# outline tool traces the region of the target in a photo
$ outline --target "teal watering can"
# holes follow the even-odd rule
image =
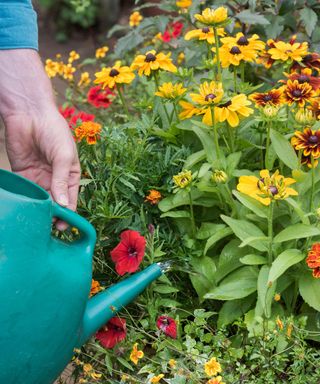
[[[0,318],[0,384],[50,384],[56,379],[72,357],[74,348],[80,346],[86,341],[124,306],[130,302],[152,282],[161,275],[164,269],[162,265],[154,264],[88,300],[91,284],[92,256],[96,239],[95,229],[88,222],[77,214],[54,203],[47,192],[28,180],[7,171],[0,170],[0,299],[1,303]],[[80,240],[70,243],[63,242],[51,236],[51,224],[54,216],[79,229],[81,236]]]

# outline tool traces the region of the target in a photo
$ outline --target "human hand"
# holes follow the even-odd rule
[[[55,104],[50,82],[45,73],[37,51],[21,49],[15,50],[0,51],[0,113],[3,117],[6,129],[6,146],[9,160],[13,171],[37,183],[48,191],[57,203],[73,210],[76,210],[80,173],[80,168],[75,144],[66,121],[59,112]],[[57,228],[63,230],[67,225],[59,221]]]

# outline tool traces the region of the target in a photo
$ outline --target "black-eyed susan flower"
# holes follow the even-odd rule
[[[178,102],[180,103],[178,104],[182,107],[182,111],[179,114],[179,118],[183,120],[186,119],[188,119],[195,115],[198,115],[202,113],[202,109],[200,108],[198,108],[193,104],[189,102],[182,100]]]
[[[170,57],[172,53],[165,54],[161,52],[157,54],[155,50],[150,50],[144,55],[138,55],[134,60],[131,66],[131,70],[138,70],[139,77],[143,75],[150,76],[152,72],[160,69],[171,72],[176,72],[177,70],[176,66],[172,63],[172,59]]]
[[[130,355],[130,360],[136,365],[137,365],[140,358],[141,360],[144,356],[144,352],[142,350],[138,350],[138,343],[135,343],[133,346],[133,348]]]
[[[307,164],[310,168],[312,166],[310,161],[307,160],[312,156],[314,160],[314,166],[317,166],[318,161],[317,160],[320,156],[320,130],[313,130],[309,127],[307,127],[302,131],[296,131],[291,139],[291,144],[296,151],[303,150],[302,155],[303,153],[304,158],[302,158],[302,162]]]
[[[295,113],[294,117],[297,123],[298,123],[305,126],[307,125],[311,125],[315,122],[315,118],[314,114],[312,110],[303,108],[299,108],[297,112]]]
[[[311,102],[313,97],[317,94],[313,91],[311,84],[305,83],[300,84],[297,79],[293,81],[289,80],[288,80],[285,86],[282,87],[283,91],[284,101],[290,105],[291,105],[295,103],[301,107],[305,107],[303,106],[307,103],[305,102]]]
[[[230,36],[222,38],[221,41],[222,43],[227,45],[231,48],[236,46],[240,48],[241,52],[243,55],[243,61],[251,61],[255,60],[258,55],[260,51],[263,51],[265,47],[265,43],[263,41],[259,40],[259,36],[256,34],[252,35],[252,37],[248,37],[241,32],[238,32],[235,37]]]
[[[80,79],[78,83],[79,88],[80,87],[84,86],[84,87],[90,84],[91,81],[89,72],[83,72],[81,75]]]
[[[315,99],[311,101],[311,106],[310,104],[307,108],[311,110],[313,113],[315,118],[318,120],[320,119],[320,99]]]
[[[184,170],[182,171],[176,175],[173,176],[173,181],[176,187],[183,189],[190,185],[190,184],[192,181],[192,172],[189,170]]]
[[[295,183],[297,181],[292,178],[285,178],[284,176],[280,175],[278,170],[273,174],[271,176],[268,170],[260,170],[260,178],[253,176],[242,176],[239,178],[239,182],[237,186],[237,190],[259,201],[263,204],[269,206],[272,200],[280,200],[285,199],[290,196],[295,196],[299,193],[289,186]]]
[[[236,46],[238,45],[231,46],[228,44],[223,44],[220,48],[219,50],[221,66],[224,68],[227,68],[231,65],[235,66],[239,66],[241,62],[245,61],[245,54],[244,56],[245,51],[242,47]],[[212,52],[216,52],[216,48],[212,48]],[[253,61],[251,60],[246,60],[249,61]]]
[[[312,75],[313,74],[312,69],[308,68],[303,68],[300,72],[284,73],[287,78],[292,81],[296,80],[301,84],[306,83],[310,84],[315,91],[319,89],[320,87],[320,78]],[[283,80],[280,80],[280,82],[284,83],[287,81]]]
[[[94,82],[96,84],[101,84],[102,88],[107,87],[111,89],[117,84],[121,84],[125,83],[127,84],[131,83],[134,79],[135,75],[132,71],[129,66],[121,66],[121,61],[117,61],[113,67],[107,67],[102,69],[102,71],[95,73],[96,78]]]
[[[204,369],[206,374],[210,377],[215,376],[222,371],[221,365],[220,364],[215,357],[212,357],[209,361],[204,364]]]
[[[214,110],[214,114],[216,122],[222,122],[227,121],[231,127],[235,127],[239,125],[240,119],[239,117],[247,117],[253,113],[253,109],[248,107],[251,103],[247,98],[246,94],[240,94],[233,97],[228,101],[222,104],[217,105]]]
[[[193,101],[198,104],[203,105],[210,105],[218,103],[222,98],[224,94],[223,88],[222,87],[222,83],[213,81],[209,82],[205,82],[200,85],[199,89],[199,93],[191,93],[190,96],[192,100]]]
[[[295,61],[290,69],[294,71],[302,69],[307,67],[308,68],[315,70],[320,71],[320,54],[314,52],[312,53],[308,53],[303,57],[301,61]]]
[[[283,89],[281,88],[279,89],[273,89],[267,92],[261,93],[254,93],[249,96],[249,99],[253,101],[258,107],[265,107],[266,105],[279,106],[283,104],[284,102],[283,93]]]
[[[192,0],[179,0],[177,1],[176,2],[176,6],[180,8],[189,8],[192,4]]]
[[[102,46],[104,47],[101,47],[97,49],[96,48],[95,54],[95,56],[98,60],[99,58],[103,58],[105,57],[107,52],[109,51],[109,48],[106,46]]]
[[[199,21],[201,23],[207,25],[215,26],[216,27],[224,23],[228,20],[228,12],[227,8],[223,7],[219,7],[215,9],[208,8],[204,9],[201,14],[196,14],[194,15],[195,19]]]
[[[166,83],[163,83],[159,88],[157,92],[155,92],[155,95],[166,99],[175,99],[179,97],[184,94],[187,90],[186,88],[183,88],[183,84],[181,83],[174,84],[170,82]]]
[[[214,30],[213,27],[212,27],[207,26],[200,29],[198,29],[192,30],[187,32],[184,38],[187,40],[196,39],[200,41],[206,41],[210,44],[214,44],[215,42]],[[218,36],[224,37],[225,33],[224,28],[218,28],[217,30]]]
[[[136,11],[132,13],[129,18],[129,24],[131,27],[135,27],[139,26],[139,25],[143,19],[143,16],[137,11]]]

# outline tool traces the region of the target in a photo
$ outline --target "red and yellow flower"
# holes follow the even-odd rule
[[[311,102],[313,97],[314,98],[316,94],[312,88],[312,86],[306,82],[301,84],[296,80],[288,80],[286,84],[282,87],[284,100],[289,105],[296,103],[300,107],[304,107],[307,102]]]
[[[317,243],[313,244],[311,249],[308,253],[308,255],[306,259],[306,262],[309,268],[311,268],[313,271],[313,277],[318,278],[320,278],[320,243]]]
[[[76,140],[81,142],[84,138],[86,140],[87,144],[92,145],[96,144],[97,141],[100,136],[100,135],[102,128],[101,124],[91,121],[84,121],[79,126],[75,128],[74,132]]]
[[[313,74],[312,69],[308,68],[304,68],[299,72],[285,73],[285,75],[288,79],[292,81],[297,80],[300,84],[307,83],[311,85],[314,91],[317,91],[320,87],[320,78],[312,75]],[[283,80],[279,81],[284,83],[287,81]]]
[[[256,106],[261,107],[265,107],[266,105],[279,106],[283,104],[284,102],[283,94],[283,90],[281,88],[279,89],[273,89],[267,92],[261,93],[253,93],[253,94],[249,96],[249,99],[255,102]]]
[[[302,156],[303,154],[302,163],[306,164],[311,168],[311,156],[314,160],[314,166],[317,166],[319,160],[317,160],[320,156],[320,130],[313,130],[307,126],[303,132],[299,131],[296,131],[291,139],[291,143],[296,151],[302,150]]]

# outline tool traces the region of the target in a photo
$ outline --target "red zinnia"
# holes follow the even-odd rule
[[[172,24],[173,31],[172,32],[172,37],[175,38],[179,37],[181,35],[183,27],[184,27],[184,24],[178,21]]]
[[[115,317],[110,320],[106,325],[97,332],[95,336],[97,340],[101,343],[101,345],[108,349],[113,348],[116,344],[125,339],[126,335],[126,320],[124,319]]]
[[[121,276],[128,272],[129,273],[135,272],[138,268],[144,256],[146,244],[146,240],[139,232],[132,230],[127,230],[122,232],[120,237],[121,241],[111,252],[111,258],[116,264],[115,268],[117,272]]]
[[[107,87],[103,90],[100,85],[92,87],[88,92],[87,97],[88,104],[89,103],[97,108],[107,108],[111,105],[112,101],[113,100],[109,97],[111,96],[115,96],[115,94]]]
[[[79,113],[71,117],[70,121],[69,122],[69,126],[72,128],[78,124],[76,123],[80,123],[88,121],[92,121],[95,119],[95,115],[86,113],[82,111],[79,112]]]
[[[67,119],[71,118],[72,116],[75,112],[75,108],[74,107],[70,107],[66,106],[64,109],[61,105],[59,108],[59,111],[64,118]]]
[[[177,327],[176,323],[174,319],[168,316],[160,316],[157,320],[157,328],[165,333],[165,335],[166,335],[174,339],[178,338],[177,337]]]

